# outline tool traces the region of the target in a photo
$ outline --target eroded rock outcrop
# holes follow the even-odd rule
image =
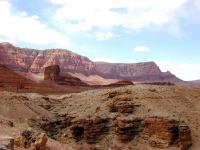
[[[126,98],[120,98],[122,99],[118,99],[114,100],[108,104],[110,111],[111,112],[117,112],[125,114],[132,113],[134,113],[132,112],[136,109],[134,108],[138,105],[135,105],[133,101],[130,100],[132,99]]]
[[[47,135],[51,137],[52,138],[56,138],[62,130],[63,129],[64,129],[70,126],[71,122],[71,120],[72,118],[68,116],[64,115],[65,116],[56,116],[53,118],[49,118],[43,117],[40,119],[29,119],[28,122],[29,126],[42,129],[43,130],[47,133]]]
[[[179,131],[178,126],[178,122],[175,120],[171,120],[163,118],[154,117],[150,117],[145,119],[145,126],[146,126],[145,130],[145,134],[148,139],[149,142],[152,147],[154,147],[163,148],[168,147],[174,144],[177,140],[179,135],[178,134]]]
[[[114,131],[118,138],[121,142],[129,142],[137,135],[143,130],[142,119],[140,118],[134,118],[124,117],[120,117],[115,120],[114,129]]]
[[[57,65],[52,65],[54,66],[49,66],[45,68],[44,75],[44,80],[47,81],[45,80],[49,81],[53,81],[61,85],[65,85],[78,86],[87,86],[87,84],[81,81],[79,78],[71,76],[72,75],[66,74],[67,73],[61,75],[60,71],[60,67]]]
[[[189,127],[185,125],[181,125],[180,122],[177,121],[173,119],[169,119],[160,117],[150,117],[145,119],[145,134],[149,142],[152,147],[162,148],[166,148],[172,146],[172,145],[176,145],[180,147],[181,149],[182,150],[187,150],[191,145],[191,136]]]
[[[108,124],[109,124],[109,120],[108,118],[104,118],[96,117],[98,118],[90,119],[84,119],[78,120],[72,123],[72,127],[70,128],[73,138],[77,141],[79,141],[83,139],[88,143],[93,144],[91,143],[95,143],[101,139],[104,135],[108,133],[109,129]]]
[[[52,65],[54,66],[49,66],[45,68],[44,75],[44,80],[58,81],[61,80],[60,73],[60,69],[58,65]]]

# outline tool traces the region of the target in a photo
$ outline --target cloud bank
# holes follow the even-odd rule
[[[165,1],[161,0],[122,0],[86,0],[82,1],[78,0],[49,0],[54,4],[60,6],[56,11],[54,17],[59,22],[63,25],[63,23],[66,25],[62,26],[67,30],[80,31],[89,31],[95,28],[111,28],[120,26],[120,27],[137,30],[154,26],[162,26],[174,22],[178,19],[177,16],[177,12],[180,8],[190,0],[169,0]]]
[[[11,5],[8,1],[0,1],[0,21],[1,19],[0,28],[0,40],[1,42],[6,41],[14,43],[21,42],[38,45],[44,45],[53,44],[57,46],[65,46],[69,44],[69,39],[64,36],[55,30],[50,28],[47,24],[43,23],[39,20],[39,17],[35,15],[31,16],[30,16],[25,12],[14,12]]]

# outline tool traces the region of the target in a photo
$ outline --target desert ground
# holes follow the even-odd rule
[[[168,85],[149,85],[140,84],[136,85],[133,85],[109,89],[100,89],[87,91],[79,93],[67,94],[51,94],[45,95],[33,93],[22,93],[3,91],[0,92],[1,97],[0,104],[0,132],[1,136],[10,136],[15,138],[23,131],[28,129],[37,132],[43,132],[48,135],[48,139],[46,147],[50,150],[77,150],[85,149],[116,150],[120,149],[135,150],[162,150],[178,150],[181,148],[175,142],[164,148],[153,147],[149,143],[149,139],[145,137],[145,130],[142,123],[138,126],[142,129],[135,133],[134,137],[125,141],[122,140],[121,134],[117,134],[115,130],[116,128],[115,124],[118,118],[125,118],[125,120],[130,120],[133,118],[139,118],[142,122],[149,117],[159,117],[167,119],[175,120],[188,126],[191,132],[192,145],[189,149],[194,150],[199,150],[200,146],[200,88],[196,88]],[[99,126],[86,128],[90,135],[84,135],[83,130],[74,130],[77,129],[83,129],[82,122],[91,122],[97,119],[107,121],[107,124],[100,129],[97,135],[93,134]],[[121,110],[115,111],[111,110],[111,106],[119,102]],[[126,111],[128,104],[133,106],[131,111]],[[15,147],[16,150],[24,148]]]

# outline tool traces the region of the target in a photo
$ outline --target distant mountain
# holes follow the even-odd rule
[[[157,65],[153,62],[133,63],[130,64],[120,63],[93,62],[86,57],[79,55],[68,50],[60,49],[49,49],[41,51],[41,50],[30,49],[24,48],[20,48],[16,47],[9,43],[0,43],[0,63],[15,71],[25,73],[32,73],[34,74],[43,73],[45,67],[53,65],[59,65],[62,73],[68,73],[81,75],[88,76],[96,76],[101,77],[105,79],[130,80],[136,82],[153,82],[157,81],[180,82],[182,81],[171,73],[169,72],[162,72]]]

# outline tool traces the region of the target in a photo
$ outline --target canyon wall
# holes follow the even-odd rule
[[[35,74],[44,72],[45,67],[53,65],[59,65],[62,73],[78,73],[82,74],[86,76],[93,75],[97,75],[102,77],[106,79],[110,79],[129,80],[142,82],[157,81],[164,81],[177,82],[182,81],[169,72],[162,72],[159,68],[154,62],[132,63],[133,64],[114,63],[94,62],[90,60],[86,57],[76,54],[68,50],[60,49],[37,50],[33,49],[21,48],[16,47],[9,43],[0,43],[0,63],[15,71],[20,72],[30,72]]]

